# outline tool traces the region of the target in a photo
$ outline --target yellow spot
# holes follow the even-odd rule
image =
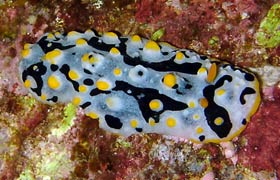
[[[109,89],[110,88],[110,84],[108,82],[101,80],[97,80],[96,85],[96,87],[100,90],[104,91]]]
[[[41,96],[41,99],[45,101],[47,99],[47,95],[43,93]]]
[[[49,52],[45,55],[45,59],[49,61],[51,62],[49,63],[55,64],[55,59],[61,55],[62,54],[61,50],[57,49],[53,49],[55,50]]]
[[[78,46],[82,46],[87,44],[87,41],[84,39],[81,38],[76,40],[76,45]]]
[[[201,98],[199,101],[200,105],[204,108],[206,108],[208,105],[208,100],[205,98]]]
[[[160,51],[160,49],[159,45],[155,42],[151,40],[148,40],[145,46],[146,49],[157,51]]]
[[[176,126],[176,119],[172,117],[168,117],[170,118],[167,118],[166,123],[168,127],[172,127],[171,128]]]
[[[219,125],[218,126],[222,124],[223,124],[224,121],[223,118],[219,117],[214,120],[215,125]]]
[[[75,31],[71,31],[69,32],[68,32],[67,36],[74,36],[79,34],[79,33]]]
[[[90,29],[88,29],[84,32],[88,34],[95,33]]]
[[[23,49],[21,52],[22,59],[23,58],[27,58],[30,54],[31,50],[29,49]]]
[[[123,71],[119,68],[115,68],[113,71],[114,75],[116,76],[120,76],[122,72]]]
[[[107,106],[110,108],[112,108],[114,105],[114,100],[111,98],[107,98],[106,101]]]
[[[140,36],[136,35],[134,35],[131,37],[131,41],[134,42],[140,42],[141,40]]]
[[[25,88],[30,88],[32,83],[30,83],[32,82],[28,79],[24,81],[24,84]]]
[[[55,39],[55,36],[51,33],[50,32],[47,36],[47,39]]]
[[[130,124],[132,128],[136,128],[138,125],[138,121],[136,119],[132,119],[130,122]]]
[[[206,68],[203,67],[199,68],[198,73],[198,74],[202,74],[207,72]]]
[[[116,48],[114,47],[110,49],[110,53],[114,55],[119,55],[120,53],[120,51]]]
[[[96,113],[92,111],[86,114],[86,115],[92,118],[93,119],[98,119],[99,117],[100,116]]]
[[[47,82],[48,82],[48,86],[52,89],[58,89],[60,86],[60,82],[57,78],[56,76],[52,75],[50,75]]]
[[[72,100],[72,103],[76,106],[78,106],[81,102],[81,101],[80,97],[76,97],[78,96],[74,97]]]
[[[150,101],[149,104],[150,109],[154,111],[158,111],[161,110],[162,106],[162,102],[161,101],[157,99],[154,99]]]
[[[76,80],[79,78],[79,74],[75,71],[74,70],[70,70],[68,73],[68,76],[71,78],[69,79]]]
[[[28,49],[33,45],[29,43],[25,43],[23,49]]]
[[[178,51],[176,54],[175,59],[180,61],[184,59],[185,56],[184,55],[182,52]]]
[[[55,32],[55,36],[58,37],[62,36],[61,35],[61,33],[59,32]]]
[[[224,89],[220,89],[216,91],[216,94],[219,96],[223,95],[225,92],[225,90]]]
[[[203,133],[204,129],[201,127],[197,127],[196,129],[196,133],[199,134]]]
[[[83,62],[85,62],[89,60],[89,55],[90,54],[86,53],[81,57],[83,58],[81,58]]]
[[[105,31],[104,36],[107,36],[113,38],[118,38],[117,34],[113,32],[106,32]]]
[[[189,108],[194,108],[196,105],[194,101],[190,101],[188,104]]]
[[[165,75],[163,79],[163,83],[167,86],[171,88],[176,84],[176,76],[173,74],[169,73]]]
[[[84,85],[80,85],[78,89],[80,90],[78,91],[83,93],[87,91],[87,87]]]
[[[156,123],[154,119],[153,118],[149,118],[149,125],[151,126],[155,126]]]
[[[96,56],[92,56],[91,58],[90,56],[89,63],[93,64],[99,61],[99,60]]]
[[[199,114],[194,114],[193,117],[194,120],[199,120],[200,118]]]
[[[207,81],[210,83],[214,81],[216,77],[217,73],[217,67],[216,63],[213,63],[210,68],[207,76]]]

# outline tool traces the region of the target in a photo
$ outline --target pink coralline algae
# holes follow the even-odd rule
[[[137,22],[144,23],[148,23],[148,25],[155,29],[161,28],[165,29],[165,35],[161,39],[179,47],[187,47],[206,54],[211,53],[211,56],[222,59],[226,59],[242,66],[253,66],[265,64],[266,60],[275,64],[279,64],[275,57],[270,55],[274,53],[268,50],[268,55],[265,56],[263,53],[257,54],[263,51],[254,41],[254,35],[258,28],[260,22],[267,12],[273,3],[269,0],[264,4],[260,2],[251,0],[249,1],[209,1],[205,0],[193,1],[175,1],[157,0],[155,1],[147,0],[137,1],[137,9],[135,17]],[[216,39],[213,44],[212,39]],[[255,62],[251,62],[253,58]]]
[[[277,176],[280,177],[280,118],[280,87],[278,83],[271,91],[273,99],[263,99],[262,105],[257,113],[249,124],[243,135],[246,140],[244,147],[241,148],[238,154],[239,154],[240,162],[246,166],[256,171],[268,170],[277,172]]]

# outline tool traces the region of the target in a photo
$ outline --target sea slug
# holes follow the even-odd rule
[[[98,119],[100,127],[106,130],[126,136],[137,133],[156,133],[177,136],[189,139],[196,142],[216,142],[227,141],[238,135],[247,125],[251,117],[256,111],[260,102],[259,82],[254,74],[226,62],[214,60],[187,49],[179,49],[164,42],[157,42],[143,38],[137,35],[122,37],[113,32],[107,32],[100,36],[90,30],[83,33],[72,31],[67,34],[55,33],[46,33],[34,44],[25,44],[22,53],[22,59],[19,66],[20,75],[24,85],[36,99],[47,104],[71,102],[75,105],[83,108],[86,114],[94,119]]]

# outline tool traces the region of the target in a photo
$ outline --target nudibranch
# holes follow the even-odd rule
[[[170,135],[186,138],[196,142],[216,142],[227,141],[238,135],[247,125],[251,117],[256,111],[260,103],[259,82],[254,74],[226,62],[212,59],[188,49],[179,49],[164,42],[157,42],[136,36],[120,36],[113,32],[107,32],[101,35],[89,30],[83,33],[72,31],[67,34],[55,33],[46,33],[34,44],[25,44],[22,53],[22,59],[19,66],[20,76],[24,85],[35,98],[44,103],[50,104],[59,103],[71,103],[82,108],[87,116],[99,120],[99,126],[108,131],[126,136],[137,133],[154,133]]]

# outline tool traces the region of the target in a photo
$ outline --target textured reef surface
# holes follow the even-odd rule
[[[280,178],[280,156],[279,152],[280,144],[280,115],[279,111],[280,105],[280,30],[280,4],[273,1],[221,1],[137,0],[114,1],[104,0],[73,0],[57,1],[53,0],[40,2],[32,0],[27,0],[0,2],[0,55],[0,179],[157,179],[161,178],[180,179],[274,179]],[[179,48],[187,48],[208,56],[224,60],[254,72],[260,81],[262,101],[258,111],[252,118],[245,131],[231,142],[223,142],[219,144],[195,144],[186,139],[171,136],[152,134],[137,134],[125,138],[100,129],[98,121],[86,116],[84,110],[76,108],[74,104],[66,104],[46,105],[39,102],[29,95],[20,80],[18,69],[21,53],[25,43],[34,43],[46,32],[58,32],[65,33],[75,30],[83,32],[91,28],[99,32],[117,31],[124,36],[138,34],[142,37],[156,41],[165,41]]]

